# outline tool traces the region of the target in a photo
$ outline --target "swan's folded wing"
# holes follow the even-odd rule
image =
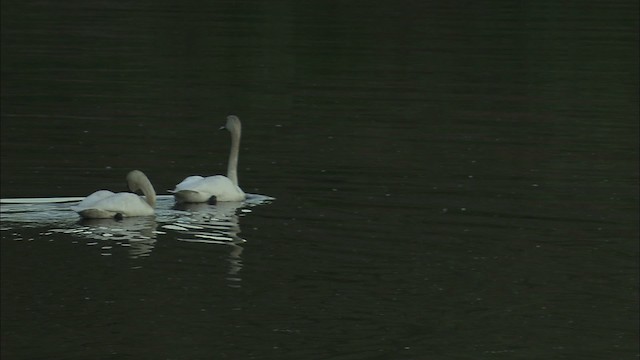
[[[213,194],[220,192],[220,190],[233,185],[229,179],[223,176],[218,175],[204,178],[203,177],[191,176],[176,186],[175,191],[193,191],[206,193]]]
[[[75,206],[70,207],[72,210],[77,211],[88,208],[99,201],[114,195],[114,193],[110,191],[106,190],[100,190],[93,193],[86,197],[79,203]]]
[[[211,196],[215,196],[218,201],[240,201],[244,200],[245,196],[244,192],[227,177],[220,175],[203,178],[193,176],[186,179],[176,186],[174,193],[179,201],[192,202],[203,202],[208,200]]]
[[[183,190],[189,190],[204,179],[204,177],[200,176],[190,176],[186,178],[183,181],[176,185],[174,191],[172,192],[177,192]]]
[[[154,212],[153,208],[137,195],[132,193],[118,193],[91,204],[87,207],[81,208],[78,205],[79,210],[94,209],[98,209],[105,212],[118,213],[122,214],[124,216],[137,216],[152,215]]]

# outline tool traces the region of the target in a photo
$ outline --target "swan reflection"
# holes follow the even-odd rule
[[[130,258],[137,258],[150,255],[156,243],[156,230],[158,225],[153,217],[133,217],[120,220],[108,219],[82,219],[73,228],[51,229],[50,232],[64,233],[69,235],[82,237],[94,241],[86,244],[91,245],[100,245],[102,250],[102,255],[110,255],[114,244],[123,247],[128,248]]]
[[[159,195],[156,216],[126,217],[122,220],[108,219],[78,219],[69,206],[83,199],[78,197],[70,198],[35,198],[1,199],[0,216],[2,231],[14,231],[10,236],[16,240],[28,239],[32,240],[38,237],[63,238],[55,234],[65,234],[69,237],[86,239],[86,245],[98,247],[102,255],[110,255],[120,248],[126,248],[130,257],[137,258],[149,256],[155,248],[157,239],[173,239],[183,242],[228,246],[228,273],[229,286],[238,287],[241,280],[239,274],[243,267],[242,257],[246,240],[240,237],[240,219],[251,212],[252,207],[269,203],[275,198],[256,194],[247,194],[246,200],[239,202],[221,202],[215,205],[203,203],[193,204],[176,204],[172,195]],[[37,235],[23,235],[20,229],[38,229]]]
[[[247,242],[238,235],[241,231],[237,211],[247,204],[241,202],[222,202],[215,205],[211,205],[204,203],[186,204],[188,203],[174,204],[175,217],[171,224],[164,224],[162,228],[176,232],[176,239],[180,241],[200,243],[228,245],[231,249],[228,259],[229,263],[228,278],[231,287],[239,287],[240,278],[239,273],[243,267],[241,255],[244,249],[240,244]]]

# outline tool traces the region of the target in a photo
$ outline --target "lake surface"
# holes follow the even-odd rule
[[[1,156],[1,198],[81,197],[99,189],[126,191],[125,174],[134,168],[146,172],[160,196],[156,217],[82,222],[69,208],[74,202],[1,205],[1,355],[3,359],[615,359],[638,358],[639,208],[638,5],[637,1],[521,4],[508,1],[437,4],[417,1],[400,3],[258,1],[109,3],[98,1],[61,3],[7,0],[2,3]],[[244,123],[239,166],[240,186],[254,196],[246,202],[176,208],[167,191],[186,176],[225,173],[230,140],[227,132],[217,131],[228,114],[237,114]]]

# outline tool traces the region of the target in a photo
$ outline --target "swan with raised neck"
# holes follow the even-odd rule
[[[171,191],[174,195],[176,202],[181,203],[198,203],[207,202],[211,203],[229,201],[241,201],[245,199],[246,195],[239,186],[238,177],[238,163],[242,126],[239,118],[233,114],[227,117],[225,125],[219,128],[229,130],[231,137],[231,146],[229,154],[227,169],[227,176],[219,175],[205,177],[199,176],[189,176],[175,186],[175,190]]]

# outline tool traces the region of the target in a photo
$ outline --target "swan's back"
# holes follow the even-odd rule
[[[186,178],[181,182],[175,186],[175,190],[176,192],[182,190],[189,189],[194,186],[198,186],[196,185],[203,180],[204,180],[204,177],[200,176],[190,176]]]
[[[145,216],[154,214],[154,210],[144,199],[133,193],[123,193],[111,194],[111,196],[101,197],[108,194],[104,193],[91,199],[97,192],[88,197],[72,209],[84,217],[97,218],[109,218],[119,214],[125,217],[136,216]],[[88,202],[85,200],[92,200]]]
[[[113,196],[114,194],[113,192],[106,190],[99,190],[84,198],[78,205],[71,207],[74,211],[78,211],[75,209],[83,209],[91,207],[94,204],[106,198]]]
[[[217,201],[242,201],[246,197],[245,193],[228,178],[225,176],[217,175],[204,178],[199,176],[190,176],[177,185],[174,191],[174,196],[178,202],[191,202],[195,203],[202,202],[207,202],[214,195]]]

